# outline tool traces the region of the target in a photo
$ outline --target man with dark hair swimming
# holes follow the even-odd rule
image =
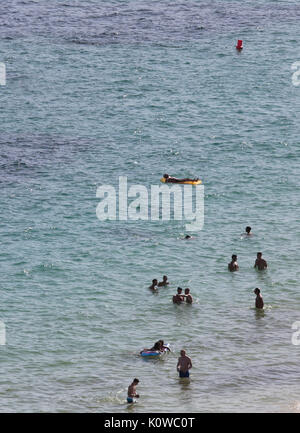
[[[168,174],[164,174],[163,177],[164,178],[166,183],[180,183],[190,181],[197,181],[200,179],[198,178],[192,179],[188,178],[180,179],[173,177],[169,176]]]
[[[250,225],[249,227],[248,225],[245,229],[246,232],[246,236],[252,236],[251,229]]]

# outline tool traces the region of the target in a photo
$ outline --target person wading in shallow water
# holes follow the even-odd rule
[[[185,299],[186,303],[191,304],[193,303],[193,299],[190,293],[190,289],[188,288],[186,288],[185,291]]]
[[[232,260],[228,265],[228,270],[231,272],[238,271],[239,269],[239,267],[237,261],[237,255],[232,255]]]
[[[136,386],[138,385],[139,381],[139,379],[135,378],[131,384],[130,386],[129,384],[128,391],[127,401],[128,403],[132,403],[134,402],[133,398],[139,398],[139,394],[136,393]]]
[[[261,294],[260,293],[260,289],[258,288],[257,287],[254,291],[254,292],[256,295],[255,307],[258,309],[263,309],[264,305],[264,302]]]
[[[257,268],[259,270],[265,270],[267,267],[268,266],[266,261],[263,259],[262,258],[262,253],[260,252],[257,253],[257,258],[254,265],[254,268]]]
[[[168,278],[165,274],[163,277],[163,281],[162,281],[157,284],[159,286],[157,287],[165,286],[169,284],[168,279]]]
[[[177,368],[178,373],[179,371],[179,377],[182,378],[188,378],[189,376],[189,369],[193,368],[192,367],[192,363],[191,359],[187,356],[186,355],[186,351],[181,349],[180,354],[181,355],[178,359]]]
[[[173,296],[173,303],[176,304],[181,304],[184,300],[184,295],[182,295],[182,288],[178,287],[177,290],[177,294]]]

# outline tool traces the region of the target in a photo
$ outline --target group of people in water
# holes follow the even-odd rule
[[[183,290],[181,287],[177,287],[177,292],[172,299],[173,303],[178,305],[184,302],[191,304],[193,303],[193,299],[189,288],[186,288],[183,295]],[[168,278],[165,274],[159,283],[157,279],[153,279],[149,289],[156,292],[158,287],[166,287],[169,283]],[[260,271],[267,269],[268,265],[265,259],[262,258],[262,252],[257,252],[257,257],[254,264],[254,268],[258,269]],[[235,272],[239,270],[239,266],[237,260],[237,255],[233,253],[230,264],[228,262],[228,270],[231,272]],[[254,291],[255,294],[258,294],[256,300],[256,308],[263,308],[263,300],[258,287]],[[252,230],[250,226],[247,226],[245,230],[245,236],[252,236],[251,230]],[[187,234],[186,239],[188,239],[191,237]]]
[[[177,364],[177,369],[180,378],[189,378],[189,371],[192,367],[192,361],[186,354],[186,350],[181,350],[180,353]],[[172,299],[174,304],[180,304],[184,302],[191,304],[193,303],[193,299],[190,293],[190,289],[186,288],[183,295],[183,289],[178,286],[177,292]],[[127,399],[128,403],[134,402],[133,398],[138,398],[139,396],[136,391],[136,387],[139,383],[139,379],[135,378],[128,388],[128,395]],[[257,251],[257,257],[254,264],[254,268],[260,271],[267,269],[268,265],[265,259],[262,258],[262,253]],[[169,283],[168,278],[165,274],[159,283],[157,279],[153,279],[150,288],[153,291],[157,291],[157,287],[166,287]],[[260,310],[264,308],[264,302],[262,297],[260,288],[255,288],[254,293],[256,296],[255,307]],[[161,352],[170,351],[169,347],[164,345],[164,340],[158,340],[149,351],[157,351]],[[237,255],[233,253],[231,262],[227,264],[229,272],[235,272],[239,270],[239,266],[237,262]],[[176,183],[180,181],[193,180],[191,179],[179,179],[171,178],[166,173],[164,176],[167,182]],[[247,236],[252,236],[251,227],[247,226],[243,235]],[[190,239],[192,236],[187,235],[185,239]]]
[[[177,288],[177,293],[174,295],[172,299],[174,304],[180,304],[184,302],[191,304],[193,303],[193,299],[191,294],[190,293],[190,289],[188,288],[185,289],[184,294],[182,293],[183,289],[180,287]],[[157,291],[157,287],[164,287],[168,285],[169,285],[168,277],[164,274],[162,281],[160,282],[159,283],[157,279],[152,279],[152,283],[149,287],[149,289],[155,292]]]
[[[180,350],[180,356],[178,359],[176,367],[180,378],[189,378],[189,371],[192,367],[192,363],[191,358],[187,356],[185,350]],[[127,403],[134,403],[134,398],[139,398],[139,394],[137,392],[136,388],[139,383],[139,379],[134,378],[132,383],[128,386],[127,399]],[[162,351],[167,350],[171,350],[166,346],[164,346],[163,340],[158,340],[160,341],[156,342],[151,350],[158,350]]]
[[[256,268],[259,270],[263,270],[267,269],[267,261],[262,258],[262,254],[263,253],[259,252],[257,253],[257,257],[255,261],[254,268]],[[228,263],[228,269],[230,272],[234,272],[239,270],[239,266],[237,262],[237,256],[238,255],[234,254],[232,255],[232,259],[230,263]]]
[[[165,275],[164,274],[162,281],[160,282],[159,283],[157,279],[154,279],[153,278],[152,283],[149,287],[149,289],[153,291],[157,291],[157,287],[161,287],[166,286],[169,284],[168,279],[169,278]]]
[[[266,260],[262,258],[262,252],[257,252],[257,257],[254,264],[254,268],[260,271],[266,270],[268,266]],[[254,292],[256,295],[255,307],[258,309],[263,309],[264,305],[263,299],[262,296],[260,292],[260,288],[256,288],[255,287]],[[228,263],[228,269],[230,272],[234,272],[239,270],[239,266],[237,262],[237,255],[233,253],[231,263]],[[247,226],[245,230],[245,236],[252,236],[251,230],[251,226]]]
[[[177,293],[174,295],[172,299],[174,304],[180,304],[183,302],[187,302],[185,303],[191,304],[193,303],[193,299],[191,294],[190,293],[190,289],[188,288],[186,288],[184,294],[182,292],[183,289],[180,287],[177,288]]]

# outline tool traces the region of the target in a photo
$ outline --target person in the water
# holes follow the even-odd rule
[[[163,340],[159,340],[160,345],[160,349],[161,351],[165,351],[166,350],[171,351],[169,347],[164,345],[164,341]]]
[[[134,402],[133,398],[139,398],[139,394],[136,393],[136,386],[138,385],[139,381],[139,379],[135,378],[131,384],[130,386],[129,384],[128,391],[127,401],[128,403],[132,403]]]
[[[257,268],[259,270],[263,270],[267,269],[267,262],[263,259],[262,258],[262,253],[260,252],[257,253],[257,258],[254,265],[254,268]]]
[[[168,278],[165,274],[163,277],[163,281],[159,282],[157,285],[158,287],[165,286],[169,284],[168,279]]]
[[[149,290],[150,289],[153,291],[157,291],[157,287],[155,287],[159,284],[158,283],[157,279],[153,279],[152,281],[152,285],[149,286]]]
[[[232,256],[232,260],[231,261],[228,265],[228,270],[231,272],[237,271],[239,270],[239,266],[237,262],[237,255],[233,254]]]
[[[254,292],[256,295],[255,307],[258,309],[263,309],[264,305],[264,303],[261,293],[260,295],[260,290],[259,288],[255,288]]]
[[[193,299],[190,293],[190,289],[188,288],[186,288],[185,291],[185,296],[184,294],[185,300],[188,304],[192,304],[193,303]]]
[[[180,354],[181,355],[178,359],[177,368],[178,373],[179,371],[179,377],[184,378],[188,378],[189,376],[189,369],[193,368],[192,367],[192,363],[191,359],[187,356],[186,355],[186,351],[181,349]]]
[[[181,304],[184,300],[184,295],[182,295],[182,288],[178,287],[177,290],[177,294],[173,296],[173,303],[176,304]]]
[[[159,342],[158,340],[150,350],[153,351],[161,351],[161,346],[160,339]]]
[[[162,340],[160,340],[156,342],[155,343],[151,348],[144,348],[140,353],[140,354],[145,351],[162,351],[161,347],[161,343],[160,341]]]
[[[251,228],[252,227],[248,226],[245,228],[246,236],[252,236],[251,229]]]
[[[144,350],[140,352],[142,353],[144,351],[157,351],[164,352],[166,350],[170,351],[170,349],[166,346],[164,345],[164,341],[162,340],[158,340],[151,349],[142,349]]]
[[[168,174],[164,174],[163,177],[164,178],[166,183],[180,183],[190,181],[197,181],[200,179],[198,178],[193,178],[195,179],[188,178],[180,179],[173,177],[169,176]]]

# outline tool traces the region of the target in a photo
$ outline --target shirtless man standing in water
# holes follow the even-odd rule
[[[262,253],[260,252],[257,253],[257,258],[254,265],[254,268],[257,268],[259,270],[265,270],[267,267],[267,262],[263,259],[262,258]]]
[[[163,281],[159,282],[157,285],[158,287],[165,286],[169,284],[168,279],[168,278],[165,274],[163,277]]]
[[[186,355],[186,351],[181,349],[180,354],[181,355],[178,359],[177,368],[178,373],[179,371],[179,377],[182,378],[188,378],[189,376],[189,369],[192,368],[192,363],[191,359],[187,356]]]
[[[261,294],[260,293],[260,289],[258,288],[257,287],[254,291],[255,295],[256,293],[256,298],[255,307],[258,309],[263,309],[264,305],[263,299]]]
[[[184,295],[182,295],[182,288],[178,287],[177,290],[177,294],[173,296],[173,303],[176,304],[181,304],[184,300]]]
[[[128,391],[127,401],[128,403],[132,403],[134,402],[133,398],[139,398],[139,396],[136,392],[136,387],[138,384],[139,383],[139,379],[135,378],[131,384],[130,386],[129,384]]]
[[[236,255],[232,255],[232,260],[228,265],[228,270],[231,272],[238,271],[239,269],[239,267],[237,261],[237,257]]]

